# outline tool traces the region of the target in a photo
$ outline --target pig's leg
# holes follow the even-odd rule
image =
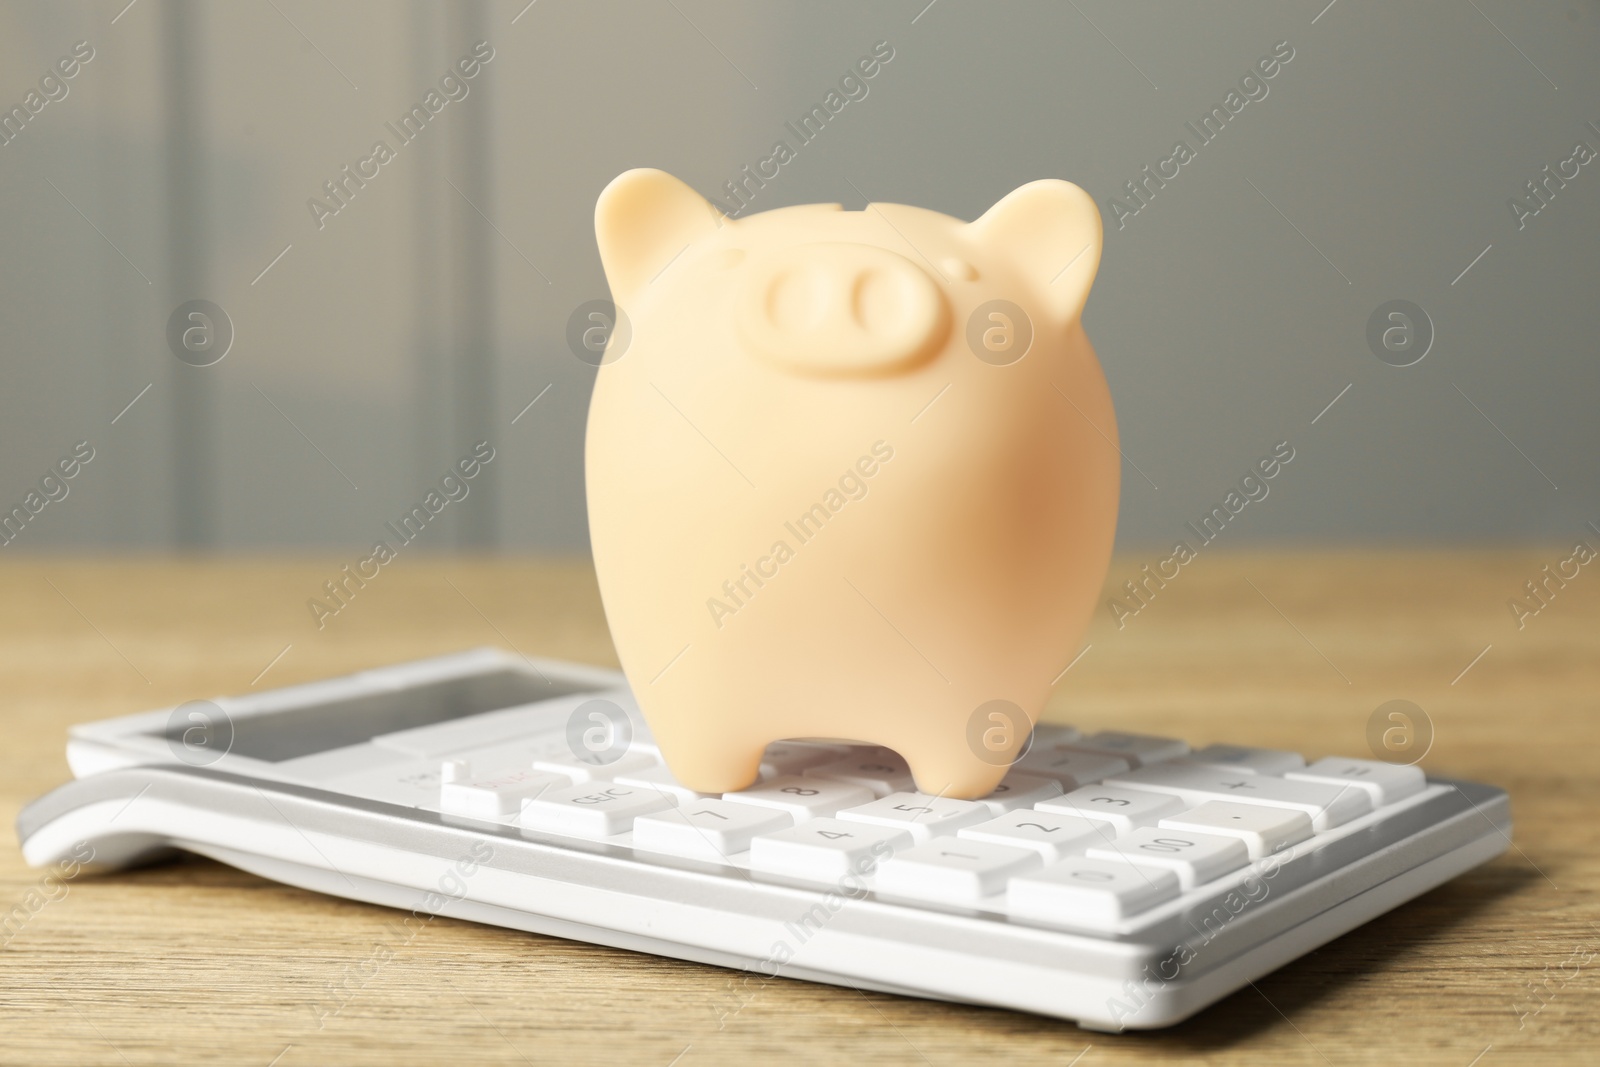
[[[919,791],[932,795],[971,800],[980,798],[992,792],[1010,768],[1005,765],[997,765],[980,758],[967,747],[964,732],[941,735],[933,734],[903,746],[894,746],[910,767]]]
[[[757,781],[766,741],[729,733],[720,727],[722,723],[737,721],[737,712],[720,718],[711,709],[703,709],[695,722],[677,730],[656,730],[656,736],[664,758],[674,777],[684,785],[699,792],[718,794],[746,789]]]

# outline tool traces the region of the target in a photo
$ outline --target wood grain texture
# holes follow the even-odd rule
[[[1472,1064],[1590,1063],[1600,1034],[1600,904],[1596,901],[1600,650],[1600,573],[1586,569],[1520,630],[1505,602],[1542,568],[1568,553],[1210,555],[1189,566],[1121,629],[1102,610],[1088,639],[1091,647],[1060,682],[1051,719],[1326,754],[1366,755],[1368,716],[1387,699],[1406,698],[1423,707],[1435,729],[1428,770],[1508,787],[1517,824],[1514,851],[1259,981],[1180,1027],[1146,1036],[1106,1036],[1040,1018],[778,980],[753,982],[729,971],[441,919],[396,944],[396,912],[286,888],[198,858],[46,888],[9,840],[0,851],[0,911],[45,888],[53,897],[0,946],[0,1064],[546,1064],[855,1063],[859,1064],[1078,1063]],[[318,632],[304,603],[343,561],[93,562],[45,557],[0,565],[0,815],[10,827],[21,803],[65,781],[64,738],[68,724],[249,689],[254,679],[259,689],[487,643],[576,661],[615,664],[588,563],[400,560]],[[1143,559],[1118,559],[1112,582],[1135,575]],[[393,958],[367,965],[381,943]]]

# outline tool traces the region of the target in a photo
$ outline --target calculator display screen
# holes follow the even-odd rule
[[[520,671],[505,670],[459,677],[386,691],[255,715],[233,717],[231,753],[268,762],[283,761],[364,742],[376,736],[582,692],[593,686],[553,679],[549,681]],[[159,734],[175,742],[180,741],[186,724],[179,722]]]

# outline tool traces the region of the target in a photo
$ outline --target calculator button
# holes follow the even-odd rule
[[[838,818],[845,821],[871,823],[901,829],[908,833],[919,843],[926,843],[936,836],[953,833],[961,827],[989,820],[991,816],[989,809],[980,803],[911,792],[899,792],[861,806],[848,808],[838,812]]]
[[[1111,842],[1088,846],[1084,854],[1090,858],[1112,861],[1123,860],[1136,866],[1160,868],[1176,875],[1182,888],[1188,890],[1248,864],[1249,856],[1245,845],[1238,838],[1144,826]]]
[[[1298,809],[1308,814],[1316,831],[1327,830],[1365,814],[1372,809],[1367,791],[1348,784],[1334,785],[1289,780],[1248,772],[1230,771],[1182,761],[1152,766],[1110,777],[1106,784],[1171,794],[1179,797],[1192,807],[1214,800],[1224,800]]]
[[[775,775],[799,774],[805,768],[832,761],[849,755],[849,747],[841,745],[828,745],[809,742],[779,741],[767,745],[761,761],[763,767],[772,769]]]
[[[407,806],[431,809],[437,808],[440,800],[440,783],[439,762],[435,760],[405,762],[388,766],[383,766],[337,777],[327,783],[326,788],[343,793]]]
[[[1065,724],[1039,722],[1034,725],[1029,750],[1053,748],[1076,741],[1083,736],[1075,727]]]
[[[1181,757],[1190,751],[1189,745],[1182,740],[1114,731],[1102,731],[1072,743],[1071,747],[1075,749],[1123,759],[1136,767]]]
[[[1008,774],[992,793],[977,800],[996,815],[1020,808],[1030,808],[1038,803],[1061,795],[1063,791],[1060,782],[1053,778],[1017,773]]]
[[[796,821],[832,815],[841,808],[867,804],[873,801],[874,794],[865,787],[819,778],[806,778],[797,775],[777,778],[743,791],[723,794],[723,799],[730,802],[763,806],[788,812]]]
[[[870,874],[881,859],[913,843],[907,832],[891,827],[821,817],[794,827],[756,836],[750,844],[750,863],[753,870],[812,880],[834,882],[850,873]]]
[[[603,838],[626,832],[638,817],[671,808],[677,799],[658,790],[609,782],[592,782],[550,791],[523,802],[520,820],[522,827],[559,834],[589,838]]]
[[[1054,778],[1068,791],[1099,781],[1103,778],[1129,770],[1131,763],[1124,759],[1069,749],[1032,750],[1015,765],[1018,770],[1028,774]]]
[[[1081,851],[1088,842],[1102,842],[1113,837],[1115,832],[1102,823],[1096,823],[1076,816],[1015,809],[993,820],[960,829],[957,833],[958,839],[982,841],[1022,848],[1030,848],[1038,852],[1045,862],[1052,862]]]
[[[839,759],[803,769],[802,774],[807,777],[821,777],[843,781],[869,789],[875,796],[883,797],[895,792],[908,791],[915,788],[909,766],[898,754],[883,748],[865,748]]]
[[[577,782],[602,781],[615,779],[619,775],[644,770],[655,765],[657,761],[647,752],[627,751],[606,764],[580,759],[569,751],[533,759],[533,769],[554,773],[563,774]]]
[[[1010,877],[1041,867],[1042,861],[1037,851],[973,840],[943,838],[902,852],[882,862],[875,887],[882,894],[947,903],[971,903],[1001,891]]]
[[[717,862],[729,862],[729,856],[748,850],[754,837],[789,827],[793,820],[788,813],[774,809],[713,799],[685,804],[673,809],[639,818],[634,825],[634,847]]]
[[[1206,833],[1237,838],[1245,844],[1251,858],[1260,859],[1312,837],[1310,818],[1302,811],[1220,801],[1206,803],[1188,811],[1161,819],[1160,828]]]
[[[661,791],[677,797],[680,803],[707,798],[715,795],[695,791],[679,783],[665,765],[656,764],[641,770],[631,771],[615,775],[614,780],[622,785],[633,785]]]
[[[538,796],[550,788],[564,788],[572,784],[567,777],[526,770],[513,771],[498,775],[474,777],[460,768],[455,779],[441,781],[439,799],[440,811],[487,820],[508,818],[518,812],[524,800]],[[448,779],[451,771],[447,770],[444,775]]]
[[[1217,767],[1237,769],[1272,775],[1281,775],[1301,768],[1305,765],[1303,757],[1298,753],[1224,744],[1213,744],[1189,754],[1188,760]]]
[[[1007,888],[1007,908],[1012,914],[1037,921],[1095,930],[1108,930],[1154,906],[1180,896],[1179,880],[1173,872],[1156,868],[1136,867],[1124,861],[1074,857],[1012,879]]]
[[[571,750],[564,736],[547,734],[515,738],[496,743],[453,752],[452,757],[465,760],[478,772],[491,771],[497,774],[504,771],[533,767],[536,760],[571,755]],[[546,773],[563,773],[552,771]]]
[[[1095,785],[1075,790],[1060,797],[1052,798],[1037,804],[1036,810],[1074,815],[1110,824],[1117,833],[1127,833],[1140,826],[1152,825],[1162,817],[1183,810],[1185,804],[1174,796],[1104,785]]]
[[[1374,806],[1388,805],[1422,791],[1427,783],[1423,770],[1414,766],[1389,764],[1384,762],[1335,757],[1320,760],[1302,770],[1284,774],[1287,779],[1329,785],[1352,785],[1366,791]]]

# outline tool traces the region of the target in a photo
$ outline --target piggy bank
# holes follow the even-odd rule
[[[600,195],[595,215],[599,252],[621,321],[598,372],[587,422],[586,480],[593,555],[607,619],[626,676],[671,772],[687,787],[712,794],[743,789],[757,780],[765,746],[781,739],[840,739],[893,749],[923,792],[970,799],[990,793],[1020,750],[1059,676],[1075,655],[1104,580],[1114,536],[1121,466],[1111,396],[1079,317],[1101,257],[1102,226],[1094,201],[1075,184],[1045,179],[1015,189],[971,224],[921,207],[874,203],[857,212],[832,203],[780,208],[733,221],[672,175],[642,168],[619,175]]]

